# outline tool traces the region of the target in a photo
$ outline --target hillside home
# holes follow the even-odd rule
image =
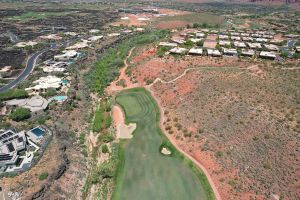
[[[188,52],[188,54],[193,55],[203,55],[203,49],[201,48],[191,48]]]
[[[221,52],[219,50],[215,49],[207,49],[207,52],[208,56],[218,57],[222,56]]]
[[[259,55],[260,55],[261,58],[275,59],[276,58],[276,54],[273,52],[261,51]]]
[[[236,49],[231,49],[223,48],[223,55],[228,56],[238,56],[238,53]]]
[[[174,48],[172,48],[169,52],[173,54],[185,54],[188,50],[186,48],[176,47]]]
[[[252,49],[242,49],[241,51],[241,55],[244,56],[254,56],[255,55],[255,51]]]

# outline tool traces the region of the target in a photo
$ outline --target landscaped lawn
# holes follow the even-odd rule
[[[119,167],[113,199],[132,200],[160,200],[181,200],[186,199],[190,200],[199,199],[203,200],[210,199],[214,199],[212,191],[203,173],[188,160],[178,152],[167,140],[159,128],[159,110],[156,103],[149,93],[145,89],[139,88],[124,91],[118,94],[115,101],[122,107],[125,112],[127,123],[136,123],[137,127],[134,133],[134,137],[129,140],[121,142],[121,151]],[[159,151],[160,146],[163,142],[168,144],[169,148],[172,152],[171,156],[162,155]]]

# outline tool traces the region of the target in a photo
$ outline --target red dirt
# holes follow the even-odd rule
[[[190,24],[189,22],[177,20],[173,20],[175,21],[164,21],[158,22],[155,26],[155,28],[162,29],[174,29],[180,27],[185,27],[189,24]]]

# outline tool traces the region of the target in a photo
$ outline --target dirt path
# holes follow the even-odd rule
[[[196,164],[203,172],[206,176],[213,190],[215,196],[217,200],[221,200],[221,197],[209,173],[205,167],[195,159],[191,156],[185,152],[177,145],[175,140],[170,137],[164,130],[163,128],[164,116],[164,112],[159,100],[155,95],[151,88],[152,85],[158,82],[162,82],[164,84],[172,83],[186,75],[186,73],[192,70],[199,70],[204,68],[202,67],[196,67],[194,68],[189,68],[185,70],[182,74],[175,78],[169,81],[165,81],[159,78],[156,78],[154,82],[151,84],[145,87],[151,94],[158,104],[161,113],[160,126],[166,136],[179,152],[180,152]],[[128,59],[131,55],[134,48],[132,48],[129,53],[124,62],[125,66],[120,70],[120,74],[119,78],[110,85],[107,91],[110,94],[123,90],[133,88],[139,86],[136,84],[132,84],[129,77],[126,74],[126,70],[129,64],[128,63]],[[126,86],[124,87],[115,85],[121,79],[125,80]],[[236,68],[234,67],[225,67],[228,68]]]
[[[150,87],[155,84],[155,83],[160,82],[164,84],[167,84],[172,83],[176,81],[181,78],[187,74],[187,72],[194,70],[199,70],[207,68],[205,67],[191,67],[193,68],[189,68],[185,69],[183,73],[177,77],[169,81],[162,80],[161,78],[156,78],[153,82],[153,83],[148,86]],[[229,67],[228,67],[222,67],[222,69],[247,69],[245,68]],[[220,69],[220,67],[208,67],[211,69],[215,68]]]
[[[128,63],[128,59],[132,54],[132,53],[135,48],[132,48],[129,52],[125,60],[124,61],[125,66],[124,67],[120,69],[120,75],[118,79],[112,82],[110,86],[107,88],[107,92],[108,94],[112,94],[116,92],[120,91],[124,89],[128,89],[130,88],[137,87],[137,84],[133,84],[130,79],[126,74],[126,70],[127,70],[129,64]],[[117,85],[117,84],[120,80],[124,80],[125,82],[125,87],[121,86],[122,85]]]

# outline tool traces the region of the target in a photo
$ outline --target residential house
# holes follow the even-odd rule
[[[255,54],[255,50],[251,49],[242,49],[241,51],[241,55],[244,56],[254,56]]]
[[[0,168],[6,168],[11,165],[15,165],[19,161],[19,157],[18,153],[26,148],[26,142],[27,140],[25,136],[25,132],[24,131],[17,133],[15,131],[11,130],[3,131],[5,130],[0,130]]]
[[[246,48],[246,44],[243,42],[235,41],[234,44],[235,47],[242,48]]]
[[[238,56],[238,53],[236,49],[231,49],[223,48],[223,55],[228,56]]]
[[[218,57],[222,56],[221,52],[219,50],[215,49],[207,49],[208,56]]]
[[[63,54],[57,55],[54,56],[54,60],[66,61],[72,59],[76,58],[78,54],[75,50],[66,50],[62,52],[64,53]]]
[[[170,53],[175,54],[185,54],[188,50],[186,48],[176,47],[174,48],[173,48],[170,50],[169,51]]]
[[[188,52],[188,54],[193,55],[203,55],[203,49],[201,48],[196,48],[195,47],[191,48]]]
[[[179,45],[176,43],[165,42],[161,42],[160,41],[159,46],[170,47],[176,47]]]
[[[279,50],[278,46],[277,46],[273,44],[264,44],[265,48],[269,50],[270,51],[279,51]]]
[[[32,97],[25,99],[14,99],[4,102],[6,106],[11,107],[20,107],[27,108],[33,113],[37,114],[41,112],[42,112],[48,108],[48,106],[49,102],[47,100],[40,96],[32,96]]]
[[[276,54],[273,52],[261,51],[259,55],[260,55],[261,58],[275,59],[276,58]]]

